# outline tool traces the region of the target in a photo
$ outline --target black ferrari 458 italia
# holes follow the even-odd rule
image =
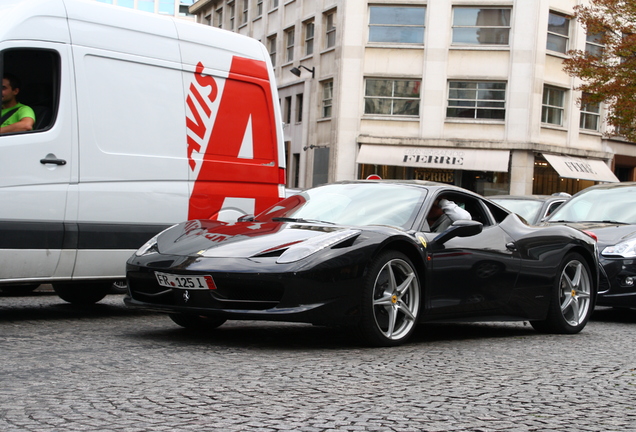
[[[446,184],[412,181],[351,181],[320,186],[289,197],[260,214],[231,223],[208,220],[192,220],[170,227],[146,243],[127,262],[128,306],[167,312],[175,323],[187,328],[216,328],[229,319],[290,321],[355,328],[368,345],[387,346],[403,343],[411,336],[418,322],[446,321],[528,320],[537,331],[557,333],[577,333],[585,326],[594,307],[599,274],[595,239],[582,231],[566,226],[536,227],[527,225],[516,215],[474,193]]]

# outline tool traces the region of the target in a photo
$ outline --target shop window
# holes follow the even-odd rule
[[[425,19],[426,7],[379,6],[370,6],[369,31],[369,42],[390,43],[423,44],[424,40]]]
[[[560,126],[564,125],[563,124],[565,97],[565,90],[549,86],[544,86],[542,109],[542,117],[541,119],[542,123],[550,124]]]
[[[453,10],[453,44],[470,45],[508,45],[509,43],[511,8],[486,8],[464,7],[455,7]]]
[[[365,82],[365,114],[396,116],[419,116],[421,80],[406,80],[374,79],[368,78]]]
[[[569,29],[570,19],[564,15],[553,12],[549,12],[549,16],[547,42],[546,48],[550,51],[558,52],[563,54],[567,52],[569,48]]]
[[[589,94],[584,93],[581,101],[580,124],[579,123],[580,128],[588,130],[597,131],[599,130],[600,116],[600,103],[589,100]]]
[[[34,133],[48,129],[54,124],[58,108],[60,79],[60,59],[58,53],[52,50],[38,49],[9,49],[1,53],[2,74],[9,74],[17,79],[16,86],[20,88],[16,98],[19,103],[29,106],[34,111],[35,119],[32,131],[26,133]]]
[[[505,120],[505,104],[506,82],[480,82],[450,81],[449,85],[447,117],[452,118],[492,119],[499,120]]]

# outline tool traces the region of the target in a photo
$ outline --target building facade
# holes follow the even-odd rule
[[[198,22],[237,32],[260,40],[267,47],[277,75],[287,151],[288,186],[304,188],[332,181],[365,178],[372,174],[388,179],[425,179],[455,184],[485,195],[568,192],[573,193],[598,182],[636,180],[636,144],[605,137],[604,106],[580,102],[582,94],[574,89],[578,82],[563,71],[563,61],[569,49],[602,49],[572,17],[573,8],[581,0],[440,0],[436,1],[258,0],[199,0],[189,9]]]
[[[192,15],[189,12],[188,8],[193,4],[194,0],[94,0],[102,3],[115,5],[152,13],[154,13],[188,19],[193,19]]]

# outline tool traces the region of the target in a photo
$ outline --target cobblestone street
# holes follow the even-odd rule
[[[408,345],[395,348],[372,349],[360,346],[353,337],[340,331],[307,325],[248,322],[229,322],[210,334],[191,334],[175,325],[165,316],[125,309],[122,295],[110,295],[94,307],[75,307],[44,291],[25,297],[0,296],[0,430],[5,432],[24,431],[266,431],[636,431],[636,311],[598,310],[584,331],[574,336],[541,335],[522,323],[439,324],[422,326]]]

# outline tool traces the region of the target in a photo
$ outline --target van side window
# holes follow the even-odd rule
[[[27,133],[33,133],[49,129],[53,126],[58,111],[60,80],[60,56],[55,50],[34,49],[7,49],[1,53],[0,67],[2,74],[10,74],[18,78],[20,83],[20,90],[17,96],[17,101],[32,108],[35,115],[35,121],[32,131]]]

